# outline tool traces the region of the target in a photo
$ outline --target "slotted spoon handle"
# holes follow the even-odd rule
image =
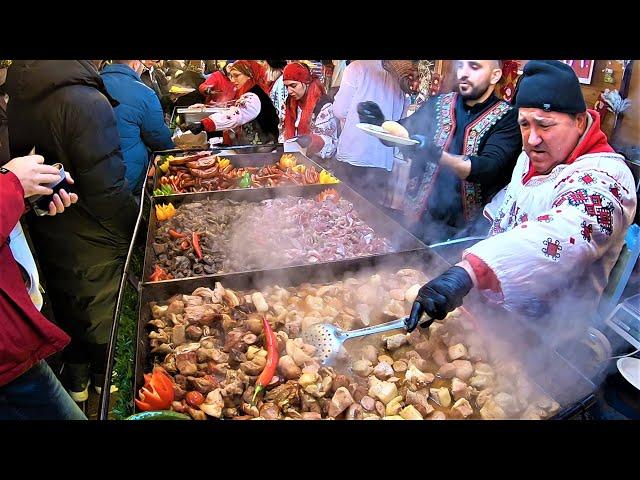
[[[343,333],[343,337],[346,341],[346,339],[369,335],[387,331],[395,329],[407,328],[407,323],[409,318],[408,316],[393,321],[377,325],[349,331]]]

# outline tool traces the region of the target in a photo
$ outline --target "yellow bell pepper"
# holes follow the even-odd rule
[[[293,171],[300,174],[304,173],[306,170],[306,166],[302,164],[298,165],[297,165],[292,168]]]
[[[328,184],[339,183],[339,180],[335,177],[329,172],[323,169],[320,174],[319,177],[319,183],[322,184]]]
[[[175,215],[176,211],[174,206],[170,203],[167,205],[156,205],[155,208],[156,213],[156,217],[158,221],[163,221],[167,220],[171,218]]]
[[[282,169],[291,168],[295,167],[297,164],[297,162],[294,155],[290,154],[283,154],[279,161],[279,165]]]
[[[230,165],[230,160],[226,158],[222,157],[221,156],[218,160],[218,163],[219,169],[223,169]]]

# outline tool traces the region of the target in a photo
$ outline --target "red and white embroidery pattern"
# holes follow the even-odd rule
[[[594,180],[592,176],[588,173],[586,173],[578,178],[580,182],[586,185],[588,185],[594,182]]]
[[[546,246],[542,250],[543,253],[554,260],[558,260],[560,257],[560,251],[562,250],[562,246],[560,244],[559,240],[552,241],[550,237],[543,241],[543,244]]]
[[[584,220],[581,225],[582,229],[581,232],[583,239],[590,243],[593,230],[593,228],[592,224],[587,224]]]
[[[537,217],[537,221],[542,222],[548,223],[552,221],[553,217],[552,216],[548,214],[544,214]]]

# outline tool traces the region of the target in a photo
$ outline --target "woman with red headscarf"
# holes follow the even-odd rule
[[[186,128],[195,134],[205,131],[210,133],[222,130],[225,144],[230,145],[259,144],[276,142],[278,137],[278,114],[264,88],[264,68],[256,62],[251,60],[238,60],[229,69],[231,80],[235,87],[235,105],[227,108],[222,108],[197,123],[187,125]]]
[[[336,151],[337,141],[337,121],[333,113],[332,101],[325,93],[324,88],[318,79],[312,78],[311,72],[306,65],[297,62],[288,64],[283,71],[283,82],[288,91],[284,124],[283,136],[285,140],[298,136],[298,142],[302,147],[307,146],[307,155],[311,156],[315,155],[324,159],[332,157]]]

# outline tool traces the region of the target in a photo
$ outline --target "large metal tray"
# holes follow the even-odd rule
[[[229,159],[234,167],[259,167],[272,165],[278,162],[283,153],[239,153],[241,152],[232,153],[232,150],[222,150],[219,154]],[[314,162],[299,152],[290,153],[294,155],[298,164],[302,164],[308,167],[312,166],[320,173],[323,167]],[[156,167],[154,178],[153,189],[159,188],[160,184],[160,180],[165,174]],[[261,189],[262,188],[252,188],[248,189],[238,189],[216,190],[210,192],[226,192],[234,190],[243,190],[241,191]],[[181,193],[177,195],[195,195],[198,193]],[[284,188],[282,187],[261,187],[264,188]],[[202,150],[196,150],[188,153],[195,153]],[[213,155],[217,153],[212,150]],[[209,193],[207,192],[197,192],[200,193]]]
[[[159,282],[143,284],[139,300],[139,307],[135,354],[135,385],[133,396],[144,384],[143,373],[150,371],[151,363],[149,352],[147,324],[151,317],[150,302],[163,302],[177,294],[189,294],[199,286],[214,288],[215,282],[219,281],[226,287],[236,290],[258,289],[275,284],[284,287],[299,285],[306,282],[313,283],[327,283],[339,280],[362,270],[375,272],[386,269],[397,270],[404,268],[420,269],[430,276],[437,276],[451,265],[428,248],[423,250],[398,253],[374,257],[364,257],[338,262],[290,267],[265,271],[243,273],[186,279],[179,282]],[[561,410],[551,418],[558,419],[566,419],[581,413],[594,401],[593,391],[598,387],[558,354],[550,349],[548,354],[552,361],[553,367],[543,375],[530,375],[531,380],[545,393],[561,405]],[[475,322],[478,329],[484,330],[493,328],[494,324],[485,324],[484,319],[493,314],[510,322],[511,335],[526,335],[525,326],[521,319],[496,307],[489,312],[487,305],[479,305],[477,297],[472,296],[465,300],[465,309],[469,314],[478,318],[477,313],[482,312],[483,322]],[[554,385],[566,385],[570,382],[574,386],[571,396],[567,396],[566,391],[555,389]]]
[[[185,203],[191,203],[211,199],[230,199],[238,201],[245,201],[258,202],[265,199],[290,195],[311,198],[327,187],[335,188],[343,198],[354,204],[355,210],[361,219],[367,223],[377,234],[387,238],[395,252],[409,251],[425,249],[425,245],[400,225],[391,219],[352,189],[342,183],[328,185],[319,185],[297,186],[255,189],[226,190],[217,192],[173,195],[172,196],[154,197],[153,204],[171,202],[176,208]],[[155,208],[151,208],[143,272],[143,282],[146,283],[154,268],[156,256],[152,246],[157,226],[157,220],[155,214]],[[227,275],[241,272],[228,272],[224,274],[208,275],[210,277]],[[175,280],[166,280],[161,282],[180,282],[185,279],[177,279]],[[373,256],[385,256],[390,254],[381,254]],[[340,263],[341,261],[329,263]]]

